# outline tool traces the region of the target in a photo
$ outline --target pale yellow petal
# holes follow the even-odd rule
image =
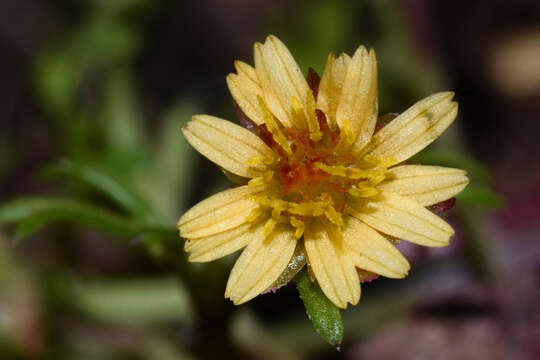
[[[390,278],[396,278],[398,279],[403,278],[407,275],[398,275],[387,269],[383,267],[380,263],[375,261],[370,258],[366,257],[367,256],[358,255],[354,260],[355,265],[360,269],[368,271],[377,274]]]
[[[448,245],[450,237],[455,233],[450,225],[440,218],[414,201],[396,194],[387,192],[383,192],[378,199],[367,204],[362,207],[351,206],[351,215],[357,218],[377,230],[394,237],[425,246],[439,247]]]
[[[350,63],[351,59],[348,55],[343,53],[339,57],[335,58],[334,54],[330,53],[328,57],[320,83],[317,99],[317,108],[323,111],[326,115],[329,123],[333,129],[337,129],[336,116],[336,111],[341,94],[343,84],[349,63]]]
[[[423,206],[429,206],[448,199],[454,196],[463,190],[469,181],[464,170],[435,166],[409,165],[400,165],[389,170],[385,181],[378,185],[379,189],[408,197]]]
[[[336,120],[339,126],[345,133],[350,132],[354,137],[348,140],[354,143],[354,150],[359,151],[368,143],[374,131],[378,113],[377,96],[378,91],[377,86],[377,64],[375,54],[373,50],[368,52],[364,47],[359,47],[353,56],[347,69],[336,113]]]
[[[244,62],[238,60],[234,62],[235,69],[237,70],[237,73],[245,76],[258,86],[259,86],[258,81],[258,80],[254,67]]]
[[[263,96],[254,68],[244,62],[236,61],[235,64],[237,74],[232,73],[228,75],[226,79],[228,87],[235,101],[247,117],[255,123],[259,125],[264,123],[264,117],[258,102],[258,96]]]
[[[263,228],[263,223],[255,224],[248,222],[227,231],[210,236],[201,238],[190,239],[187,241],[184,250],[190,253],[189,261],[198,262],[208,262],[228,255],[245,247]]]
[[[251,212],[258,207],[257,203],[247,199],[247,196],[261,192],[263,188],[262,186],[249,186],[245,185],[218,193],[202,201],[193,207],[182,216],[177,224],[181,236],[185,238],[196,238],[208,236],[231,229],[246,222]]]
[[[245,302],[255,297],[268,288],[279,276],[287,266],[293,254],[297,241],[294,235],[294,230],[289,225],[278,225],[270,235],[265,238],[263,230],[259,229],[255,232],[250,242],[239,257],[232,270],[228,280],[225,297],[230,298],[237,305]]]
[[[457,103],[451,101],[455,93],[449,92],[442,92],[430,96],[418,102],[397,117],[374,135],[370,144],[371,154],[378,158],[393,158],[398,163],[407,159],[423,149],[441,135],[454,120],[457,115],[458,109]]]
[[[407,275],[410,268],[409,263],[397,249],[383,236],[359,220],[352,217],[348,217],[346,226],[343,230],[343,239],[349,248],[359,256],[355,260],[355,265],[361,268],[387,277],[396,278],[401,278]]]
[[[185,136],[189,143],[198,151],[210,160],[228,171],[240,176],[247,177],[254,177],[259,176],[264,169],[262,161],[256,168],[249,160],[264,158],[272,158],[275,156],[272,150],[258,137],[250,131],[231,122],[208,115],[195,115],[189,123],[182,129]]]
[[[264,100],[270,110],[286,128],[295,125],[300,128],[305,128],[307,124],[303,123],[295,124],[296,118],[294,114],[291,101],[293,97],[300,101],[302,105],[306,108],[307,100],[307,96],[313,96],[303,74],[288,49],[276,36],[269,35],[263,45],[259,43],[255,45],[255,68],[258,79],[264,94]]]
[[[310,265],[319,285],[326,296],[337,306],[341,308],[346,308],[348,303],[357,304],[360,298],[360,284],[358,275],[355,267],[353,254],[348,250],[343,240],[339,231],[335,226],[325,222],[324,225],[319,219],[314,219],[306,228],[304,234],[306,251]]]
[[[288,127],[292,127],[293,125],[291,111],[286,111],[284,107],[281,104],[280,100],[275,94],[270,81],[270,75],[271,71],[268,67],[264,60],[263,48],[263,44],[257,42],[254,46],[254,58],[257,77],[263,93],[263,97],[264,102],[273,115],[274,115],[283,126]]]

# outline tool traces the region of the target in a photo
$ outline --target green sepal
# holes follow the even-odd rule
[[[324,294],[317,283],[310,280],[306,268],[305,268],[296,275],[296,282],[298,291],[306,309],[307,314],[319,334],[330,344],[334,346],[339,347],[343,339],[343,332],[344,332],[340,309],[331,302]]]

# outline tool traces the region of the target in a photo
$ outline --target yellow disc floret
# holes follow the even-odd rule
[[[267,219],[264,228],[264,233],[269,234],[278,223],[288,223],[294,227],[297,239],[302,236],[307,222],[316,217],[322,217],[340,228],[344,228],[347,211],[347,201],[352,200],[356,201],[379,195],[376,185],[385,179],[387,168],[393,163],[392,159],[381,161],[366,155],[353,156],[342,150],[351,141],[347,130],[336,131],[329,127],[326,115],[321,111],[315,109],[314,96],[309,92],[305,106],[293,96],[291,102],[298,124],[307,124],[306,128],[284,128],[266,107],[260,97],[259,102],[266,123],[259,128],[262,139],[278,154],[277,159],[250,159],[249,164],[254,166],[263,163],[270,169],[261,176],[254,178],[249,182],[250,186],[265,186],[266,190],[263,195],[254,195],[249,198],[260,205],[250,216],[250,221],[255,221],[265,214]]]

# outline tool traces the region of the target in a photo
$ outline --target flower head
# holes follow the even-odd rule
[[[401,163],[433,142],[455,119],[458,109],[451,92],[437,93],[422,100],[376,131],[378,114],[377,93],[377,64],[374,51],[359,47],[353,56],[329,54],[321,81],[311,72],[307,81],[287,48],[272,34],[263,44],[254,44],[255,67],[239,61],[235,62],[236,72],[227,76],[227,84],[243,118],[247,118],[248,129],[210,115],[195,115],[183,130],[185,137],[198,151],[228,172],[250,180],[247,184],[219,193],[199,203],[182,216],[178,224],[180,235],[186,239],[185,250],[189,252],[191,261],[211,261],[244,248],[229,277],[225,295],[236,304],[246,302],[269,288],[287,266],[297,246],[303,246],[312,272],[324,293],[333,303],[342,308],[360,301],[360,273],[373,273],[392,278],[401,278],[407,275],[410,265],[393,244],[396,238],[427,246],[446,246],[454,232],[449,224],[425,208],[451,198],[469,183],[464,171],[434,166],[406,165]]]

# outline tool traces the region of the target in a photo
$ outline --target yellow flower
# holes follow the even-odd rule
[[[352,57],[329,55],[320,84],[309,84],[285,45],[271,34],[263,44],[257,43],[254,48],[255,67],[239,61],[235,62],[236,72],[227,76],[227,84],[238,107],[255,125],[250,131],[231,122],[207,115],[195,115],[183,130],[185,137],[199,152],[228,172],[251,180],[245,185],[221,192],[195,205],[177,222],[180,235],[186,239],[185,250],[190,253],[190,261],[207,262],[245,248],[232,269],[224,295],[236,304],[244,303],[269,288],[287,266],[298,243],[304,246],[310,268],[324,293],[334,304],[342,308],[358,302],[360,297],[359,269],[391,278],[404,278],[410,269],[409,263],[393,245],[393,239],[403,239],[420,245],[438,247],[447,245],[454,232],[450,225],[430,211],[426,207],[453,197],[467,185],[466,171],[435,166],[405,165],[401,163],[433,142],[455,119],[458,107],[451,92],[436,93],[418,102],[379,130],[375,131],[378,115],[377,92],[377,65],[374,51],[359,47]]]

